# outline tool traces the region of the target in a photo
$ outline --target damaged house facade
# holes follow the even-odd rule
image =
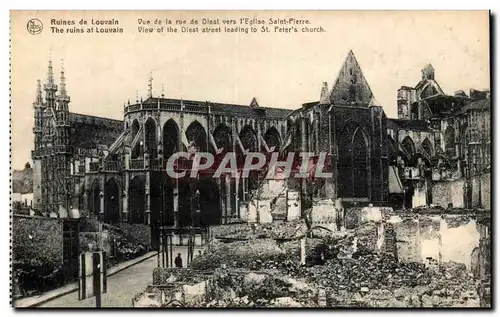
[[[257,173],[250,173],[249,178],[206,175],[187,181],[171,179],[166,172],[166,162],[174,152],[212,152],[216,158],[232,151],[241,160],[250,152],[300,152],[327,153],[326,172],[333,172],[333,178],[283,182],[287,192],[284,204],[293,205],[300,209],[301,198],[308,196],[313,200],[340,200],[345,204],[390,206],[411,208],[431,204],[489,208],[489,174],[491,151],[490,98],[488,92],[472,91],[469,96],[460,91],[451,96],[445,94],[435,79],[435,71],[430,64],[422,70],[422,79],[414,88],[403,87],[397,91],[398,119],[390,119],[376,100],[354,54],[350,50],[331,89],[324,82],[318,101],[307,103],[295,110],[260,106],[255,97],[248,106],[167,98],[163,95],[153,96],[151,77],[149,81],[147,97],[124,105],[123,121],[71,113],[63,69],[59,88],[55,83],[52,65],[50,60],[44,98],[39,81],[34,107],[35,113],[33,163],[34,209],[63,218],[78,218],[82,211],[101,216],[104,221],[118,226],[122,223],[148,225],[158,223],[160,217],[165,224],[175,227],[189,226],[193,221],[193,197],[197,197],[200,213],[199,224],[206,226],[234,222],[246,217],[243,212],[265,182]],[[283,193],[281,187],[268,195],[271,201]]]

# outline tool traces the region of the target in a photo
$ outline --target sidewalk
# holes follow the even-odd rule
[[[52,300],[70,293],[74,292],[78,290],[78,282],[74,282],[57,289],[47,292],[41,295],[15,300],[12,306],[16,308],[31,307],[35,307]],[[108,271],[107,278],[122,271],[133,266],[149,259],[157,255],[157,251],[153,251],[135,259],[130,260],[119,264],[109,269]]]

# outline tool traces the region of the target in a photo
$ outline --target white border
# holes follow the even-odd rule
[[[297,10],[334,9],[338,10],[355,9],[374,9],[381,10],[385,9],[398,10],[436,10],[440,9],[453,10],[477,10],[492,9],[494,14],[500,13],[500,1],[496,0],[452,1],[438,3],[434,0],[404,1],[391,1],[387,0],[369,1],[346,1],[342,2],[334,1],[328,3],[318,0],[311,0],[296,2],[272,3],[268,0],[220,1],[222,0],[205,1],[201,0],[195,1],[186,0],[174,2],[144,0],[126,3],[119,1],[114,1],[107,3],[101,0],[88,0],[84,2],[54,1],[17,1],[2,1],[0,5],[2,6],[0,24],[2,63],[0,63],[2,84],[0,85],[1,99],[5,103],[0,112],[0,148],[5,149],[10,149],[9,130],[9,107],[6,103],[9,98],[9,67],[7,62],[10,56],[9,45],[9,9],[41,9],[45,10],[56,9],[120,9],[124,10],[175,9],[209,9],[213,10],[222,9],[264,9],[269,10],[288,9]],[[0,297],[2,312],[10,316],[14,314],[9,302],[10,297],[9,284],[9,263],[7,255],[9,252],[9,218],[10,208],[8,208],[10,179],[7,173],[7,166],[10,170],[10,161],[7,157],[7,150],[0,157],[1,174],[0,181],[0,198],[3,208],[0,224],[0,254],[2,261],[0,261],[1,290]],[[494,102],[498,100],[496,96],[498,89],[498,79],[493,88]],[[273,315],[288,315],[295,312],[285,311],[275,311]],[[210,314],[233,314],[233,311],[224,312],[219,310],[215,312],[203,312]],[[339,311],[317,311],[313,313],[331,314],[342,313]],[[500,111],[495,109],[495,118],[497,125],[500,121]],[[145,314],[144,310],[137,312],[130,311],[126,313],[138,316]],[[246,315],[260,311],[238,311],[238,315]],[[370,310],[368,314],[384,314],[388,311],[378,311]],[[198,313],[195,311],[178,311],[184,315]],[[500,188],[495,188],[494,197],[500,197]],[[343,313],[358,314],[363,313],[363,311],[347,311]],[[498,243],[494,242],[495,246],[494,254],[498,255]],[[495,281],[495,294],[499,293],[497,284]],[[117,316],[123,312],[107,312]],[[494,43],[498,44],[498,37],[495,33]],[[498,228],[498,216],[496,216],[495,228]],[[301,311],[300,315],[312,313]],[[445,314],[443,312],[432,311],[432,313]],[[498,139],[495,135],[494,141],[496,145]],[[168,315],[176,312],[168,310]],[[497,108],[498,101],[492,107]],[[497,295],[493,301],[497,303]],[[13,5],[7,9],[7,4]],[[430,313],[431,311],[426,311],[421,313]],[[495,44],[495,53],[498,48]],[[495,152],[495,161],[498,160]],[[493,53],[489,56],[493,59]],[[495,166],[499,165],[495,162]]]

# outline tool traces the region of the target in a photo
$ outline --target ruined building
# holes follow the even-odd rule
[[[34,149],[32,153],[34,164],[34,209],[64,217],[78,217],[77,213],[99,214],[108,223],[154,224],[162,218],[166,224],[180,227],[190,225],[193,220],[193,197],[198,196],[201,213],[200,223],[204,225],[226,223],[240,218],[240,208],[261,185],[262,181],[254,172],[247,178],[214,177],[205,174],[188,181],[172,180],[166,173],[166,160],[177,151],[208,151],[219,157],[231,151],[241,160],[248,151],[275,152],[327,152],[325,171],[334,173],[331,179],[316,179],[290,184],[290,188],[314,199],[341,199],[346,203],[385,205],[392,202],[409,207],[433,202],[433,184],[443,187],[444,181],[465,178],[464,193],[478,204],[479,195],[472,190],[475,175],[488,169],[490,164],[490,108],[489,93],[473,92],[468,96],[461,92],[451,96],[445,95],[434,78],[434,69],[429,65],[422,72],[422,81],[414,88],[402,87],[398,92],[398,119],[388,119],[375,98],[352,51],[347,56],[330,90],[324,82],[318,101],[307,103],[295,110],[260,106],[255,97],[248,106],[204,101],[173,99],[153,94],[151,76],[148,85],[148,96],[124,105],[122,121],[72,113],[69,108],[70,98],[66,88],[63,68],[59,88],[55,83],[51,60],[49,64],[44,99],[39,81],[35,103]]]
[[[489,209],[490,203],[489,194],[490,180],[489,173],[491,161],[491,120],[490,113],[491,103],[489,91],[478,91],[471,88],[469,97],[461,90],[452,95],[445,94],[436,80],[434,67],[430,64],[422,69],[422,77],[415,87],[402,86],[397,93],[398,119],[388,119],[388,138],[392,148],[391,165],[396,167],[405,188],[405,207],[414,207],[435,203],[444,207],[449,203],[455,207],[484,207]]]

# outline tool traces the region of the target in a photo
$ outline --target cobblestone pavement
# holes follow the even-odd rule
[[[152,277],[153,271],[157,266],[157,257],[155,256],[136,265],[126,269],[112,276],[108,277],[108,286],[107,293],[102,295],[101,302],[101,307],[132,307],[132,298],[137,294],[142,292],[146,289],[147,285],[152,284]],[[78,292],[76,291],[42,304],[38,307],[89,307],[95,307],[95,298],[89,298],[82,301],[78,301]],[[187,248],[178,247],[174,250],[174,254],[181,253],[185,266],[187,255]],[[199,252],[195,249],[195,255]]]

